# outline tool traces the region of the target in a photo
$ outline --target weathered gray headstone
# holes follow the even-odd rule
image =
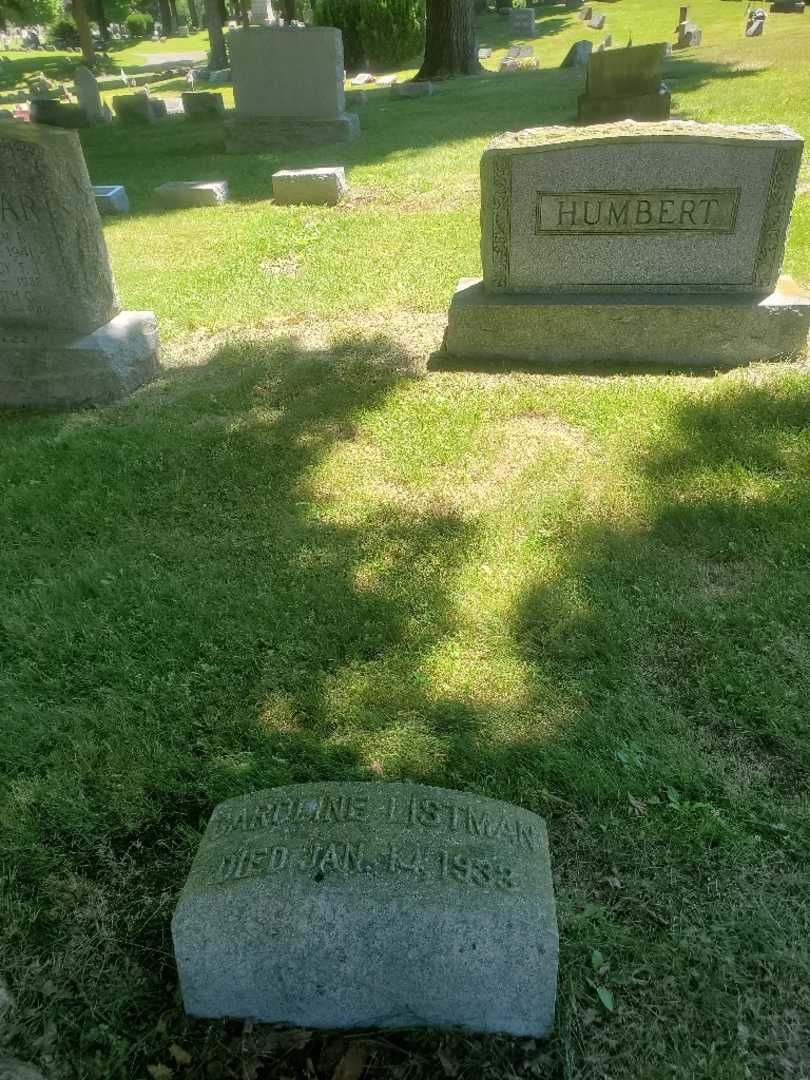
[[[390,89],[390,96],[394,99],[407,99],[419,97],[430,96],[433,94],[433,84],[429,81],[408,81],[392,85]]]
[[[662,81],[665,47],[663,43],[618,49],[608,52],[604,49],[593,54],[588,61],[585,92],[578,99],[577,123],[582,124],[601,123],[615,120],[632,119],[641,121],[666,120],[670,114],[670,92]]]
[[[588,5],[584,5],[580,10],[578,14],[578,18],[584,21],[589,21],[593,16],[593,11],[592,6]]]
[[[153,375],[157,368],[157,325],[151,312],[122,312],[111,273],[101,225],[78,137],[74,132],[32,125],[12,124],[0,126],[0,340],[0,401],[4,404],[60,404],[108,400],[124,395]]]
[[[594,14],[588,23],[589,28],[599,30],[604,28],[606,18],[604,14]]]
[[[804,0],[775,0],[770,6],[770,13],[776,13],[804,14],[805,6]]]
[[[229,193],[229,186],[227,180],[219,181],[169,181],[156,188],[154,193],[157,203],[166,209],[181,209],[205,206],[217,206],[227,202]]]
[[[173,918],[172,932],[185,1010],[195,1017],[239,1017],[318,1028],[456,1026],[476,1031],[545,1037],[553,1027],[558,941],[545,823],[540,817],[512,805],[464,793],[409,784],[313,783],[255,793],[219,805],[213,812]]]
[[[91,123],[104,122],[103,104],[97,80],[91,71],[83,65],[79,65],[74,72],[74,92],[79,104],[83,109]]]
[[[524,8],[515,8],[511,9],[510,21],[512,34],[517,37],[533,37],[537,36],[536,20],[536,13],[534,7],[526,7]]]
[[[804,348],[810,323],[810,298],[779,274],[803,143],[792,129],[765,125],[732,127],[672,121],[660,124],[621,123],[589,128],[550,127],[503,135],[490,144],[482,160],[482,239],[483,283],[464,279],[451,305],[444,354],[555,362],[629,360],[673,364],[735,364],[793,354]]]
[[[356,114],[345,112],[343,48],[341,31],[332,27],[284,28],[257,27],[234,30],[228,36],[237,116],[225,122],[226,147],[229,152],[242,153],[294,146],[346,141],[359,135],[359,119]]]
[[[181,94],[184,113],[187,119],[196,120],[220,119],[224,116],[225,108],[222,94],[205,91],[189,91]]]
[[[149,97],[144,91],[132,94],[116,95],[113,99],[113,111],[120,122],[128,124],[133,123],[142,124],[151,122],[154,117],[154,112],[151,106]]]
[[[588,40],[580,40],[573,44],[566,55],[560,66],[562,68],[573,68],[586,66],[590,57],[593,47],[592,42]]]
[[[92,189],[100,216],[120,215],[129,213],[129,203],[125,188],[121,185],[94,185]]]
[[[344,167],[335,166],[296,170],[280,170],[273,174],[273,198],[278,205],[336,205],[347,189]]]
[[[481,47],[478,51],[478,56],[479,60],[489,59],[492,55],[492,48],[488,47]]]

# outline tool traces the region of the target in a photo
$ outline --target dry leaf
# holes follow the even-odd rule
[[[368,1049],[360,1042],[352,1042],[338,1064],[333,1075],[333,1080],[360,1080],[365,1068],[368,1058]]]

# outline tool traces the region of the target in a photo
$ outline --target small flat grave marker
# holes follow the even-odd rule
[[[191,1016],[238,1017],[318,1028],[445,1026],[538,1037],[548,1035],[553,1024],[558,941],[546,831],[543,819],[513,805],[460,792],[408,784],[316,783],[273,789],[230,800],[214,809],[174,915],[172,931],[185,1009]]]

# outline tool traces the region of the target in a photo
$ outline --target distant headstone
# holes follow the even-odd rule
[[[805,6],[804,0],[775,0],[770,5],[770,13],[776,13],[804,14]]]
[[[376,79],[374,75],[370,73],[362,72],[353,77],[351,81],[351,86],[363,86],[376,83]]]
[[[601,44],[606,49],[612,47],[613,41],[612,34],[607,34],[603,40]],[[631,45],[627,47],[632,47]]]
[[[7,405],[60,405],[111,400],[123,396],[157,372],[158,332],[153,313],[121,311],[97,210],[79,140],[75,132],[25,124],[0,125],[0,188],[2,195],[3,256],[0,260],[0,403]]]
[[[347,190],[344,167],[322,167],[320,168],[293,170],[281,170],[273,174],[273,198],[278,205],[335,205]]]
[[[150,123],[154,117],[154,113],[150,103],[150,98],[145,92],[133,93],[135,94],[116,95],[112,100],[115,115],[121,123],[128,124],[136,123],[137,124]]]
[[[670,116],[670,93],[662,80],[665,49],[663,43],[593,53],[588,63],[585,93],[578,98],[577,123],[582,124],[601,123],[629,118],[641,121],[664,120]]]
[[[225,109],[222,94],[205,91],[182,92],[181,97],[186,118],[193,120],[199,120],[219,119],[224,115]]]
[[[499,61],[498,68],[498,72],[516,72],[521,70],[521,64],[519,60],[513,57],[505,56]]]
[[[171,923],[185,1012],[197,1017],[235,1017],[307,1028],[457,1026],[472,1031],[543,1037],[552,1030],[556,989],[558,938],[546,829],[542,818],[513,805],[457,791],[397,783],[313,783],[273,789],[233,799],[214,808]]]
[[[166,100],[165,99],[149,96],[148,98],[149,106],[155,119],[160,119],[165,118],[168,112]]]
[[[574,68],[586,66],[593,48],[592,42],[588,40],[581,40],[574,43],[569,50],[560,66],[562,68]]]
[[[335,28],[318,26],[301,29],[267,27],[233,30],[228,37],[234,85],[236,117],[225,121],[226,149],[230,152],[257,152],[288,146],[302,146],[345,141],[359,135],[359,117],[345,111],[343,47],[341,31]]]
[[[229,192],[227,181],[173,181],[167,182],[155,189],[155,198],[159,205],[168,209],[180,209],[205,206],[215,206],[220,205],[227,201]]]
[[[593,11],[592,6],[588,5],[584,5],[580,10],[578,16],[581,20],[585,21],[589,21],[593,16]]]
[[[604,14],[594,14],[588,24],[589,28],[599,30],[603,29],[606,18]]]
[[[510,15],[511,31],[515,37],[533,37],[537,36],[536,22],[536,13],[534,7],[527,7],[523,8],[513,8]]]
[[[393,75],[385,75],[387,76],[382,76],[377,79],[377,85],[381,87],[390,87],[397,82],[397,76]]]
[[[573,363],[637,361],[669,365],[733,365],[799,353],[805,348],[810,320],[810,298],[779,274],[802,151],[802,139],[790,128],[758,125],[736,127],[688,122],[641,124],[630,121],[590,128],[549,127],[502,135],[489,145],[481,163],[483,283],[463,279],[451,304],[444,356]]]
[[[745,37],[753,37],[762,35],[765,23],[766,13],[763,9],[752,9],[749,13],[745,33]]]
[[[677,49],[682,49],[699,46],[702,41],[702,32],[694,22],[687,20],[681,23],[677,28],[678,39],[674,47]]]
[[[390,89],[390,96],[395,99],[406,99],[433,95],[433,85],[430,81],[408,82],[399,83],[392,85]]]
[[[482,60],[491,58],[493,50],[489,47],[481,47],[478,51],[478,56],[479,60]]]
[[[83,65],[79,65],[74,72],[74,93],[80,105],[91,123],[104,122],[103,104],[98,83],[92,72]]]
[[[209,86],[221,86],[230,83],[232,77],[231,68],[221,69],[210,72],[208,76],[207,82]]]
[[[36,99],[31,102],[30,109],[30,118],[32,123],[69,129],[77,129],[89,126],[89,120],[82,106],[77,104],[47,99]]]
[[[512,59],[519,59],[531,57],[534,55],[534,47],[526,45],[513,45],[507,50],[506,57]]]
[[[95,198],[96,206],[101,216],[118,215],[126,214],[130,211],[126,189],[121,185],[99,185],[91,187]]]
[[[181,38],[185,38],[189,37],[189,29],[187,25],[185,25],[176,27],[175,36]]]

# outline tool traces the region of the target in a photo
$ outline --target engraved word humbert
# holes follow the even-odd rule
[[[536,207],[536,233],[591,235],[596,234],[624,234],[675,231],[730,233],[734,230],[740,193],[739,189],[711,189],[707,190],[664,190],[643,192],[601,191],[554,193],[538,191]]]

